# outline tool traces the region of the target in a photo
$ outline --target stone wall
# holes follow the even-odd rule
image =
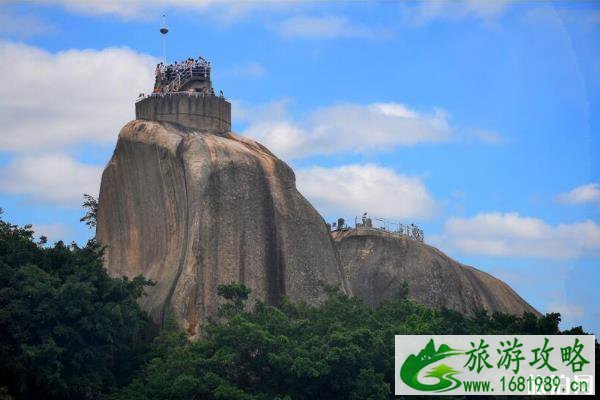
[[[177,123],[186,127],[205,131],[209,131],[218,133],[229,132],[231,129],[231,104],[224,99],[216,96],[204,96],[200,94],[176,93],[171,93],[162,95],[154,95],[144,98],[136,103],[136,119]]]

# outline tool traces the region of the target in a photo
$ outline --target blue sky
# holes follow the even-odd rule
[[[365,212],[404,222],[416,222],[425,229],[426,240],[458,260],[499,276],[541,312],[560,311],[566,327],[580,324],[597,334],[600,330],[600,206],[600,7],[597,2],[290,2],[176,1],[84,2],[57,0],[48,2],[6,3],[0,6],[0,118],[0,203],[7,219],[19,224],[32,223],[40,235],[84,242],[92,233],[79,223],[81,192],[97,193],[100,173],[111,155],[120,126],[134,117],[133,102],[138,93],[151,90],[153,65],[163,54],[158,29],[162,12],[168,13],[168,56],[171,61],[201,54],[213,62],[213,83],[233,102],[235,131],[261,141],[295,169],[299,188],[329,222],[340,216],[350,219]]]

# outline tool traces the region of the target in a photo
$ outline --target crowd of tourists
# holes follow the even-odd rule
[[[365,212],[361,218],[357,217],[355,219],[355,229],[362,228],[371,228],[385,231],[399,236],[417,240],[417,241],[424,242],[424,231],[414,224],[403,224],[390,221],[384,218],[371,217]],[[327,223],[327,225],[330,229],[337,230],[345,230],[352,229],[343,218],[341,218],[331,224]],[[372,222],[376,219],[376,223]]]
[[[172,64],[167,65],[162,62],[158,63],[155,70],[155,84],[154,91],[155,93],[164,92],[167,87],[177,78],[196,77],[203,77],[210,80],[210,75],[211,63],[202,57],[197,58],[199,59],[189,58],[183,61],[176,61]],[[214,95],[214,92],[209,94]]]

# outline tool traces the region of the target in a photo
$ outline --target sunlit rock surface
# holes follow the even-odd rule
[[[319,302],[324,296],[321,283],[339,285],[346,291],[342,270],[332,239],[322,218],[296,189],[294,172],[259,143],[230,133],[218,134],[185,128],[171,123],[136,120],[127,124],[122,130],[112,158],[103,173],[99,201],[97,240],[106,247],[105,263],[110,275],[134,277],[141,274],[157,282],[140,302],[157,323],[163,323],[168,315],[173,315],[192,336],[197,335],[201,325],[218,307],[217,284],[241,282],[252,289],[252,296],[276,304],[284,295],[295,301]]]
[[[372,306],[398,295],[402,283],[406,281],[409,287],[409,297],[423,304],[436,308],[445,307],[466,314],[472,314],[475,309],[483,309],[521,315],[525,312],[540,314],[505,283],[482,271],[459,263],[432,246],[410,239],[398,237],[387,232],[370,228],[360,228],[356,230],[336,231],[332,233],[336,243],[351,291]]]

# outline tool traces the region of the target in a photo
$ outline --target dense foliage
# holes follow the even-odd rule
[[[238,306],[248,295],[247,289],[239,285],[228,285],[219,291],[231,301],[217,322],[213,321],[207,326],[203,339],[196,342],[187,342],[185,334],[173,326],[161,334],[154,342],[148,362],[128,387],[115,394],[114,400],[172,399],[384,399],[392,397],[394,362],[393,337],[397,334],[486,334],[505,333],[558,334],[559,314],[552,314],[539,318],[530,314],[522,318],[501,314],[489,315],[482,311],[470,319],[450,310],[435,311],[408,300],[401,293],[398,299],[386,303],[374,310],[355,298],[350,298],[333,289],[329,289],[329,299],[320,307],[287,303],[277,308],[258,302],[250,312]]]
[[[200,340],[191,342],[173,320],[150,344],[148,316],[135,303],[150,282],[141,277],[131,280],[110,278],[102,267],[100,248],[92,241],[82,248],[60,242],[51,247],[44,246],[45,240],[35,242],[30,227],[19,228],[2,220],[0,214],[0,399],[68,399],[159,400],[228,399],[392,399],[394,362],[393,337],[397,334],[497,334],[502,333],[557,334],[560,317],[557,313],[539,318],[531,314],[520,317],[482,311],[469,318],[448,310],[435,311],[407,299],[408,288],[404,285],[395,299],[373,310],[358,299],[345,296],[335,288],[327,288],[329,298],[319,307],[286,302],[275,308],[260,302],[247,305],[250,290],[239,283],[220,286],[217,292],[225,301],[218,314],[204,328]],[[567,333],[582,334],[581,328],[577,328]]]
[[[44,247],[45,240],[35,244],[30,226],[18,227],[2,220],[0,212],[0,393],[7,392],[21,399],[94,399],[127,382],[138,363],[146,342],[149,320],[136,303],[148,281],[141,277],[131,280],[110,278],[101,265],[101,249],[93,242],[82,248],[74,244],[67,246],[61,241],[50,247]]]

